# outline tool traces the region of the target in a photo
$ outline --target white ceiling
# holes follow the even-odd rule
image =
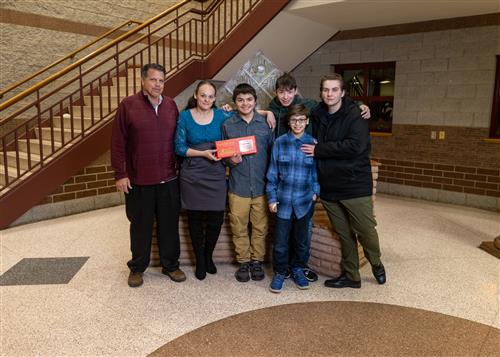
[[[422,0],[418,1],[410,0],[294,0],[288,5],[286,10],[294,14],[340,30],[348,30],[408,23],[450,18],[496,13],[500,13],[500,0]]]

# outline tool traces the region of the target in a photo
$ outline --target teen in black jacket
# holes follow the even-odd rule
[[[322,191],[321,198],[330,201],[335,201],[372,195],[372,180],[371,165],[369,157],[371,149],[368,121],[361,117],[359,107],[349,98],[343,97],[340,110],[332,114],[328,113],[328,106],[323,101],[313,112],[312,118],[313,124],[313,136],[317,139],[318,143],[315,148],[314,155],[318,163],[318,174]]]
[[[359,109],[353,102],[345,97],[343,79],[339,74],[324,76],[321,81],[321,93],[322,103],[313,111],[313,135],[317,140],[317,144],[310,145],[304,144],[301,148],[305,154],[316,158],[321,201],[333,226],[340,237],[342,249],[342,273],[339,277],[325,281],[326,287],[339,288],[360,288],[359,260],[356,240],[360,242],[371,265],[373,274],[379,284],[384,284],[386,280],[385,270],[380,260],[379,238],[376,229],[376,222],[373,215],[371,163],[369,158],[371,149],[368,122],[362,119]]]

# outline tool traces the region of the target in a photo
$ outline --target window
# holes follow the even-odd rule
[[[395,62],[384,62],[380,63],[371,63],[349,64],[334,65],[334,71],[342,75],[344,79],[346,94],[352,97],[354,100],[362,102],[370,107],[371,114],[370,125],[370,131],[375,132],[383,132],[390,133],[392,130],[393,106],[395,81]]]
[[[492,113],[490,129],[490,137],[495,138],[500,138],[500,57],[498,54],[496,57],[497,61],[496,68],[495,87],[494,91]]]

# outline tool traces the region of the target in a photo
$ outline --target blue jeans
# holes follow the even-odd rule
[[[283,219],[276,216],[275,234],[275,238],[273,250],[273,269],[276,273],[285,274],[289,265],[289,259],[291,262],[291,267],[307,267],[307,263],[309,256],[309,248],[310,242],[309,238],[310,224],[314,210],[312,208],[311,211],[303,217],[298,220],[294,215],[289,219]],[[291,252],[295,256],[289,258],[289,245],[292,246]],[[293,237],[290,233],[293,227]],[[291,243],[288,239],[292,239]]]

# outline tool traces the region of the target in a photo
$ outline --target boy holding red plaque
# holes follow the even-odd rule
[[[223,136],[224,140],[235,139],[238,143],[238,149],[225,161],[230,168],[228,197],[230,225],[236,252],[236,258],[240,266],[235,274],[235,278],[242,283],[251,280],[262,280],[265,276],[262,264],[265,254],[265,245],[268,229],[267,201],[265,193],[265,179],[269,158],[274,136],[264,117],[255,111],[257,95],[255,89],[247,83],[241,83],[234,89],[233,98],[237,108],[237,113],[225,121],[222,127]],[[252,143],[255,144],[255,153],[243,152],[247,149],[252,152]],[[252,225],[251,239],[248,230],[249,221]],[[227,155],[227,153],[219,151],[219,155]]]

